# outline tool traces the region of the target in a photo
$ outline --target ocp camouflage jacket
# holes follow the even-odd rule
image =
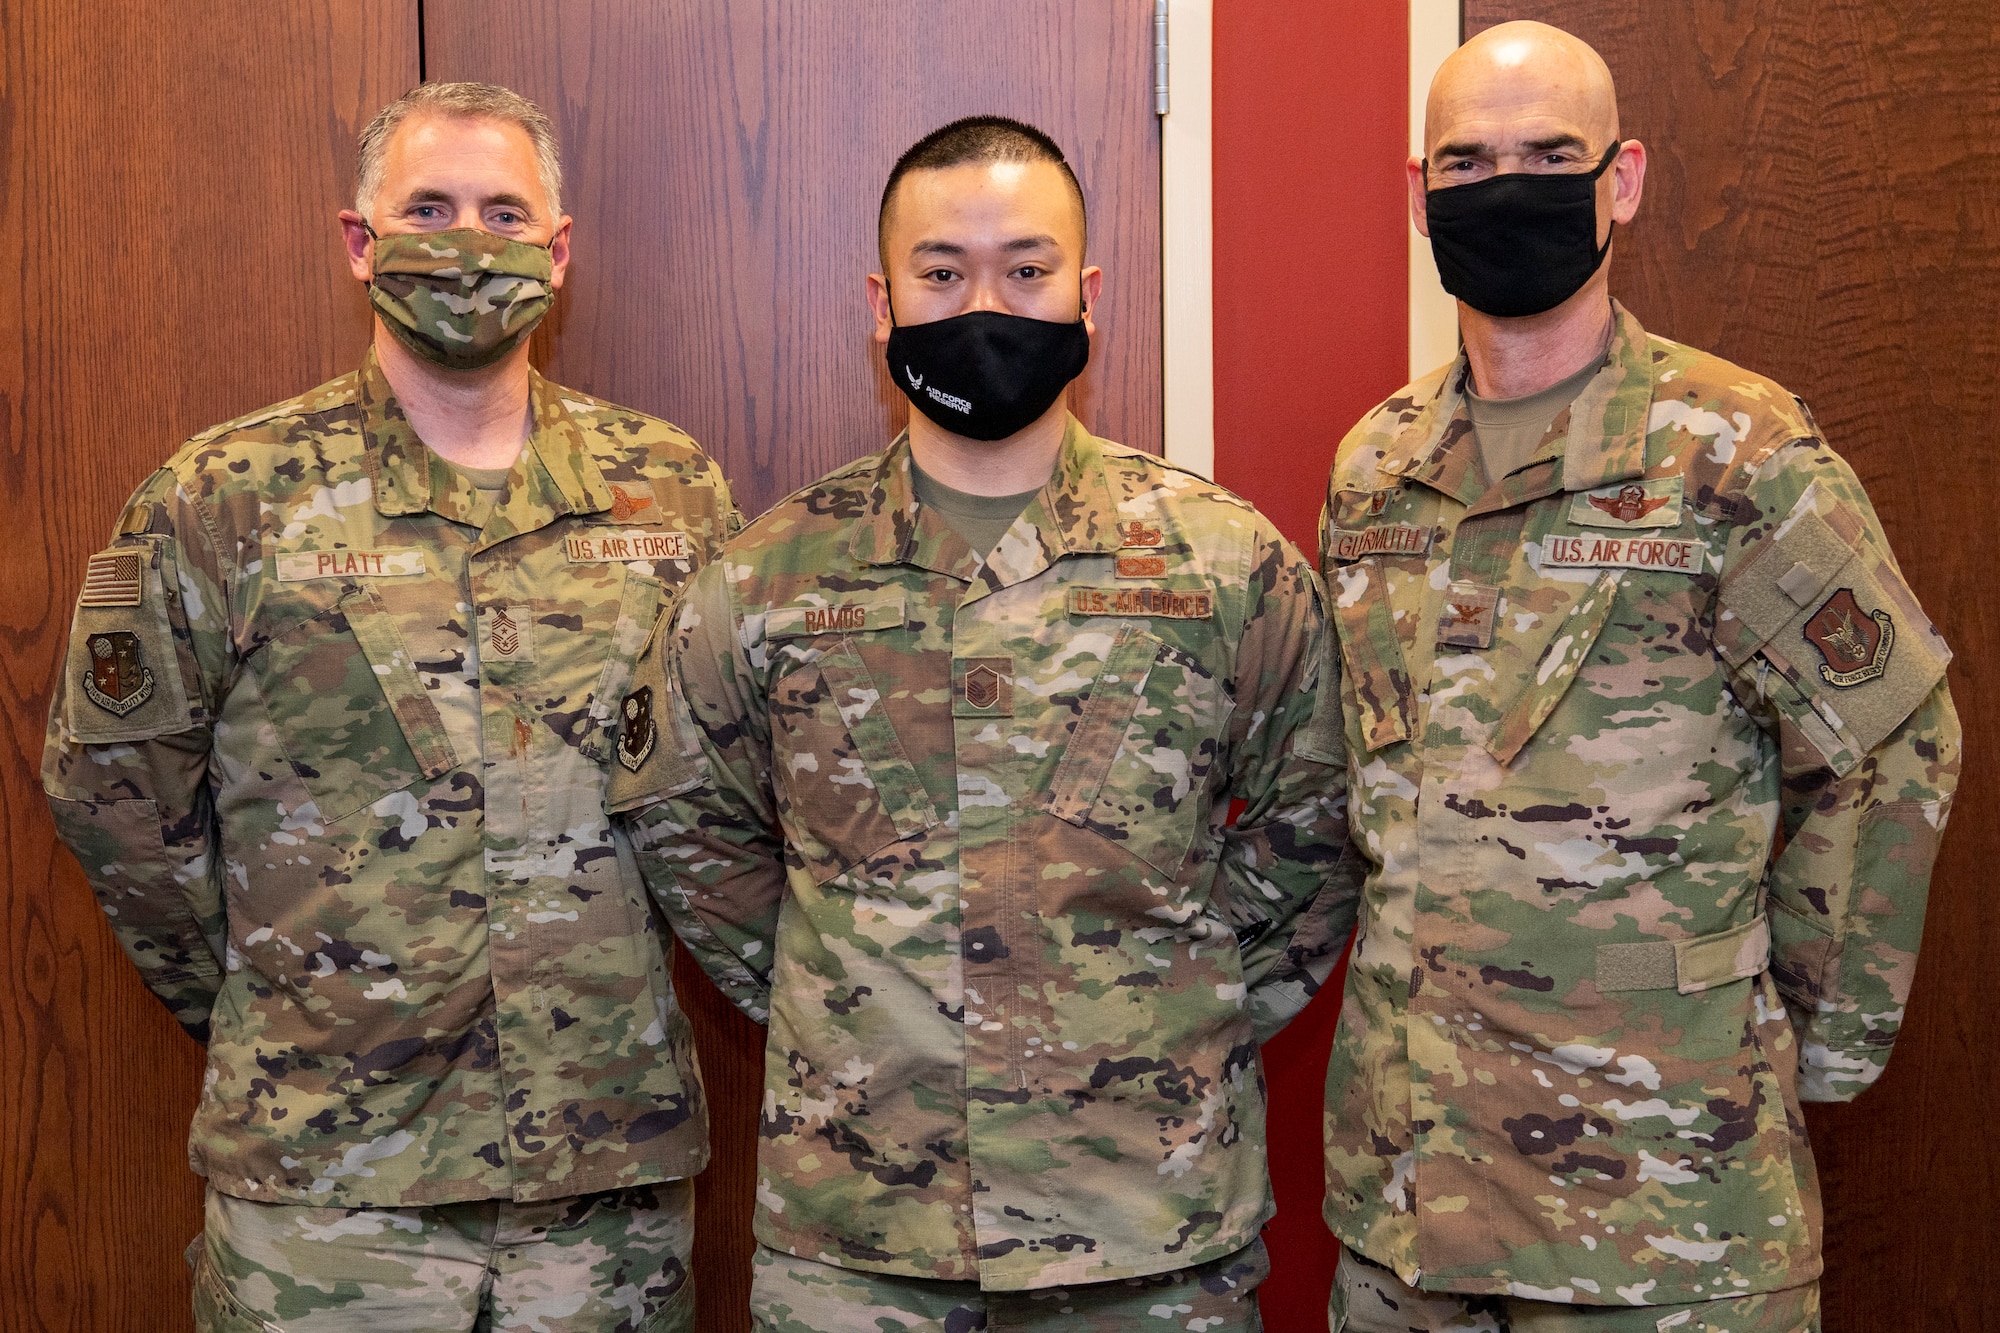
[[[336,1206],[393,1206],[490,1198],[545,1199],[694,1174],[706,1161],[705,1111],[687,1024],[674,1003],[656,922],[629,851],[603,807],[615,720],[636,656],[671,593],[724,538],[734,509],[718,470],[673,426],[534,379],[534,429],[497,507],[417,440],[370,355],[359,372],[194,438],[134,495],[109,549],[92,558],[52,709],[42,775],[61,836],[76,853],[123,947],[184,1028],[208,1044],[207,1071],[189,1142],[192,1165],[218,1190],[245,1198]]]
[[[1359,862],[1346,843],[1339,728],[1313,571],[1267,522],[1239,499],[1158,459],[1094,439],[1072,420],[1055,474],[984,562],[913,494],[907,442],[838,471],[773,508],[698,576],[683,603],[669,672],[656,656],[640,664],[641,718],[673,717],[620,742],[648,759],[614,787],[614,808],[633,808],[642,866],[681,937],[746,1011],[769,1024],[757,1228],[762,1243],[841,1266],[1016,1289],[1099,1281],[1199,1264],[1250,1244],[1269,1213],[1258,1043],[1301,1006],[1335,963],[1351,923]],[[1329,691],[1315,729],[1315,687]]]
[[[1324,517],[1325,565],[1343,657],[1354,826],[1372,864],[1328,1080],[1326,1220],[1342,1240],[1425,1288],[1613,1305],[1687,1302],[1796,1285],[1819,1274],[1821,1214],[1799,1099],[1848,1099],[1879,1075],[1901,1022],[1920,937],[1928,878],[1958,772],[1958,725],[1943,681],[1948,651],[1905,585],[1865,493],[1798,403],[1773,382],[1645,332],[1622,308],[1601,371],[1552,423],[1533,461],[1489,487],[1466,410],[1464,359],[1398,393],[1361,422],[1340,446]]]

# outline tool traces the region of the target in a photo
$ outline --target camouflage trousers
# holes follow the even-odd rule
[[[195,1269],[195,1326],[201,1333],[693,1333],[694,1291],[689,1269],[693,1232],[693,1183],[675,1182],[537,1203],[493,1200],[409,1208],[320,1208],[248,1201],[208,1191],[204,1232],[189,1249]]]
[[[1404,1284],[1393,1271],[1343,1250],[1329,1305],[1330,1333],[1538,1333],[1820,1333],[1818,1283],[1778,1291],[1699,1303],[1635,1308],[1571,1305],[1501,1296],[1466,1296],[1417,1290]]]
[[[1262,1240],[1204,1265],[1132,1279],[1025,1291],[981,1291],[976,1283],[924,1279],[849,1270],[759,1247],[750,1304],[756,1333],[1186,1333],[1261,1333],[1255,1291],[1270,1271]]]

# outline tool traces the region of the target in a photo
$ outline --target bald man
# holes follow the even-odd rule
[[[1647,333],[1607,292],[1613,230],[1636,216],[1647,166],[1643,145],[1620,137],[1612,76],[1592,49],[1555,28],[1517,22],[1485,31],[1446,62],[1429,93],[1425,157],[1409,163],[1410,209],[1460,307],[1463,355],[1380,404],[1341,443],[1329,488],[1321,542],[1342,654],[1353,829],[1371,864],[1328,1078],[1326,1221],[1346,1245],[1329,1314],[1332,1329],[1701,1330],[1784,1333],[1817,1328],[1822,1214],[1799,1102],[1850,1099],[1882,1073],[1910,989],[1928,878],[1957,776],[1959,728],[1943,678],[1949,652],[1907,588],[1864,491],[1798,401],[1769,379]]]

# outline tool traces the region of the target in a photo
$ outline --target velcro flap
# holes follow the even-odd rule
[[[903,625],[906,621],[907,597],[905,590],[898,588],[858,594],[814,594],[766,613],[765,636],[769,639],[871,631]]]
[[[1722,932],[1682,940],[1605,945],[1596,948],[1597,987],[1602,992],[1676,989],[1683,996],[1758,975],[1768,964],[1772,939],[1767,918],[1760,914],[1744,924]]]
[[[1834,512],[1831,523],[1810,508],[1810,495],[1780,532],[1724,577],[1720,591],[1723,613],[1718,617],[1717,636],[1727,662],[1736,666],[1779,633],[1805,607],[1816,605],[1819,595],[1858,553],[1859,522],[1843,510]]]

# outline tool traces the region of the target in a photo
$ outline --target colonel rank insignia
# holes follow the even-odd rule
[[[1827,683],[1843,688],[1856,686],[1884,675],[1895,638],[1893,619],[1883,610],[1864,612],[1851,590],[1844,587],[1833,594],[1803,626],[1803,633],[1825,659],[1818,672]]]
[[[98,706],[119,717],[128,715],[152,697],[155,685],[153,673],[143,665],[140,643],[136,635],[128,631],[109,631],[91,635],[88,642],[92,669],[81,679],[86,696]]]
[[[619,764],[636,773],[653,751],[657,738],[657,729],[652,707],[652,691],[650,686],[643,686],[626,696],[622,706],[622,721],[617,753]]]

